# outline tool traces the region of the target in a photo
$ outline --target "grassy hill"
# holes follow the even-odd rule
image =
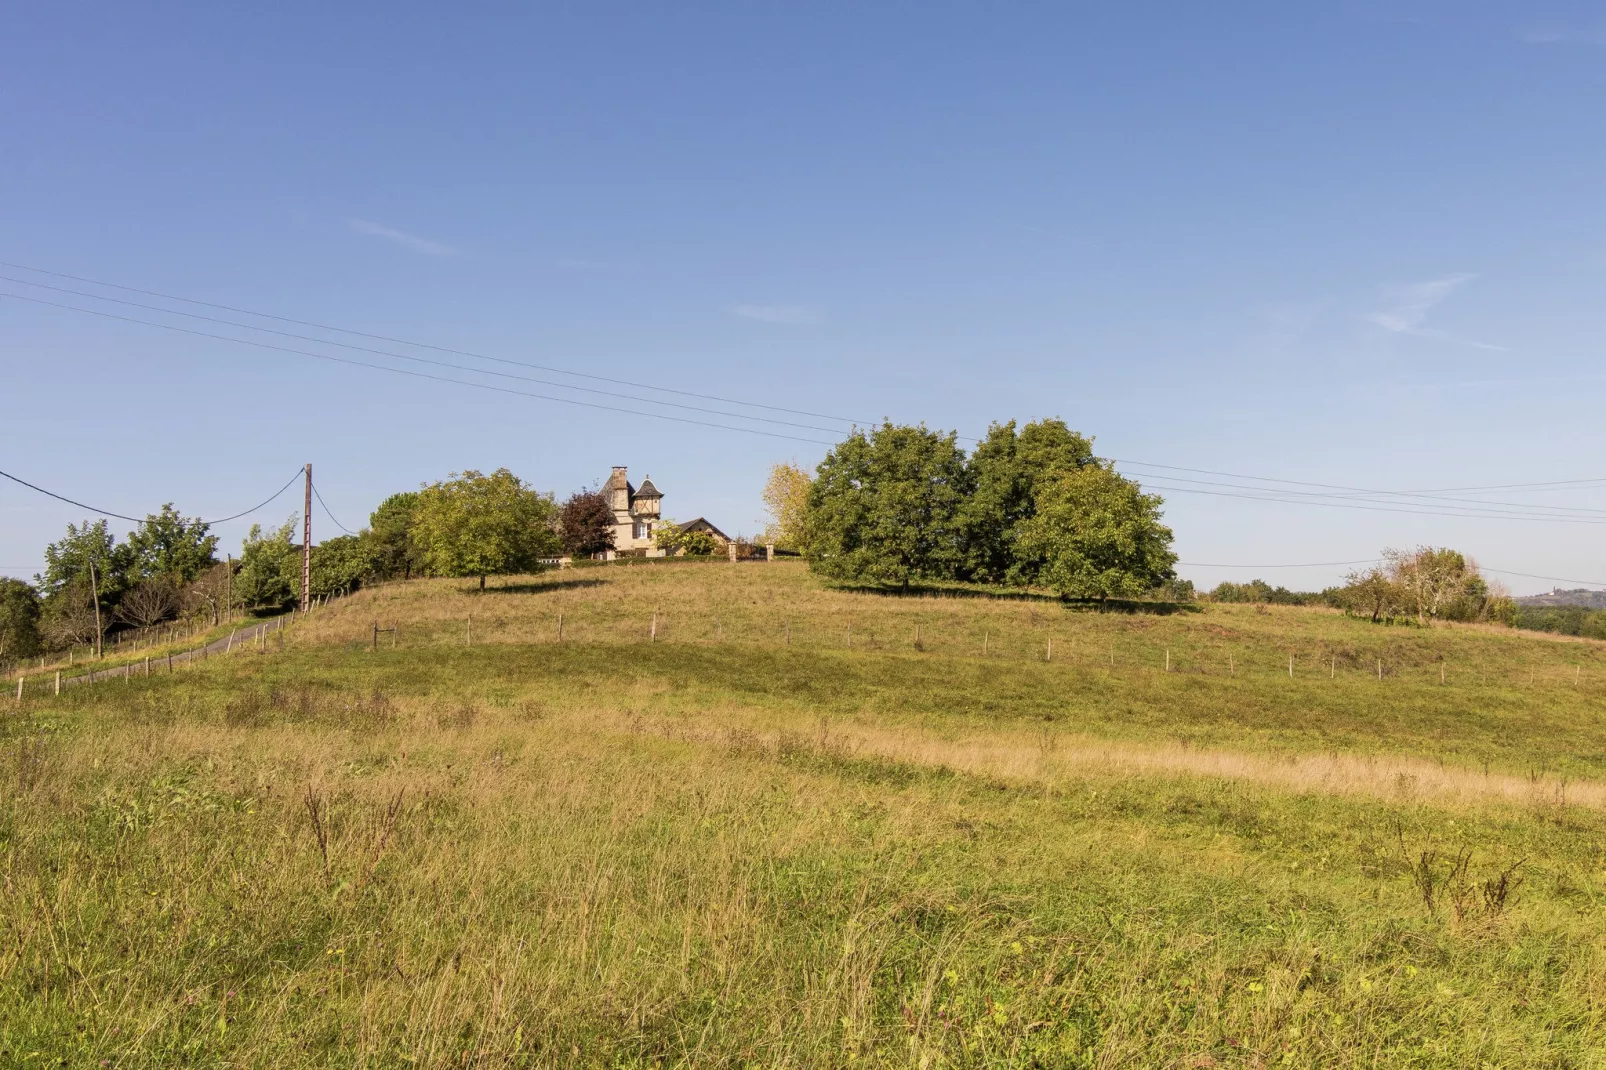
[[[1035,598],[900,597],[825,588],[797,564],[674,564],[547,573],[479,594],[471,582],[423,581],[364,592],[296,623],[283,653],[246,650],[180,672],[29,699],[0,726],[0,1064],[486,1066],[1590,1066],[1602,1063],[1605,963],[1595,910],[1606,890],[1606,646],[1497,628],[1381,628],[1318,609],[1207,605],[1162,613],[1094,613]]]

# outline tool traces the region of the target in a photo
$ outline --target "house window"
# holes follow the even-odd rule
[[[649,521],[636,521],[634,525],[634,539],[641,540],[648,538],[651,526]]]

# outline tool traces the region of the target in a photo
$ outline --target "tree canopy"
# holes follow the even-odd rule
[[[371,515],[367,536],[375,575],[388,578],[398,577],[407,578],[423,570],[423,555],[412,536],[412,528],[420,497],[419,492],[401,492],[388,496]]]
[[[942,434],[925,428],[884,424],[867,434],[858,430],[830,451],[818,467],[809,495],[806,532],[811,567],[821,574],[843,580],[907,586],[913,579],[946,579],[957,575],[964,558],[960,511],[967,491],[964,458],[953,433]]]
[[[430,573],[443,576],[480,576],[482,590],[488,575],[531,571],[539,567],[539,558],[557,554],[561,547],[556,531],[557,510],[552,498],[531,489],[504,467],[488,475],[470,470],[424,488],[419,497],[412,532]]]
[[[188,583],[214,564],[218,538],[209,533],[209,526],[198,519],[187,519],[180,515],[171,503],[166,503],[159,513],[147,516],[138,529],[129,534],[127,542],[130,568],[137,578],[167,577],[175,583]]]
[[[772,466],[763,491],[763,500],[771,520],[764,537],[777,546],[790,550],[805,551],[806,523],[809,500],[813,480],[805,470],[793,463],[780,463]]]
[[[614,513],[605,495],[595,490],[584,490],[571,495],[563,504],[559,517],[559,529],[564,550],[574,558],[587,558],[614,548]]]
[[[1172,531],[1161,523],[1162,498],[1142,492],[1137,484],[1124,478],[1104,463],[1088,463],[1077,469],[1055,475],[1037,488],[1035,514],[1021,525],[1021,554],[1041,559],[1038,581],[1068,597],[1104,599],[1139,596],[1172,578],[1177,557],[1171,549]]]

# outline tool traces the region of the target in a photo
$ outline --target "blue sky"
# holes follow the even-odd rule
[[[1163,494],[1184,562],[1262,564],[1361,560],[1388,546],[1450,543],[1507,572],[1605,581],[1602,484],[1459,494],[1550,511],[1568,523],[1399,513],[1400,498],[1323,499],[1327,506],[1252,501],[1226,477],[1139,467],[1139,462],[1357,488],[1415,490],[1606,478],[1602,337],[1606,326],[1606,18],[1596,6],[1378,3],[1311,5],[592,5],[443,8],[438,5],[30,5],[11,9],[0,43],[0,260],[478,354],[846,418],[915,421],[977,437],[992,420],[1060,415]],[[473,389],[185,334],[0,296],[0,456],[4,470],[106,509],[138,516],[172,499],[187,513],[221,517],[262,499],[308,459],[334,515],[354,528],[384,495],[464,468],[507,466],[539,487],[567,494],[623,463],[660,485],[668,514],[756,532],[765,469],[779,459],[815,464],[827,447]],[[533,392],[831,440],[842,424],[667,395],[261,320],[262,326],[513,374],[825,426],[830,433],[699,414],[286,339],[37,287],[34,282],[245,322],[232,314],[0,267],[0,292]],[[76,509],[0,484],[0,573],[30,574]],[[1335,582],[1344,567],[1263,570],[1296,587]],[[1203,584],[1256,573],[1191,565],[1181,571]],[[296,508],[288,494],[259,517],[279,522]],[[1518,593],[1551,587],[1549,580],[1505,577]],[[250,518],[219,528],[233,548]]]

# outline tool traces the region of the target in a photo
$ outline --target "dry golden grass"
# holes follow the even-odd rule
[[[1564,648],[1516,635],[1376,629],[1329,614],[1222,609],[1157,619],[1067,612],[1054,604],[902,599],[822,589],[791,566],[679,566],[538,578],[526,591],[477,596],[446,580],[365,593],[299,623],[286,652],[216,658],[193,671],[28,702],[0,731],[0,1064],[155,1066],[1594,1066],[1606,1049],[1606,954],[1596,912],[1606,896],[1602,778],[1557,773],[1595,769],[1603,717],[1590,683],[1437,683],[1437,655],[1460,667],[1498,658],[1560,677]],[[1288,679],[1276,659],[1324,649],[1395,653],[1400,669],[1380,683],[1361,670]],[[398,649],[365,650],[374,618],[401,622]],[[1503,870],[1524,882],[1495,907],[1483,895]],[[1178,672],[1150,664],[1169,646]],[[474,612],[476,646],[456,629]],[[1116,669],[1091,660],[1113,643]],[[1237,676],[1214,666],[1230,650]]]

